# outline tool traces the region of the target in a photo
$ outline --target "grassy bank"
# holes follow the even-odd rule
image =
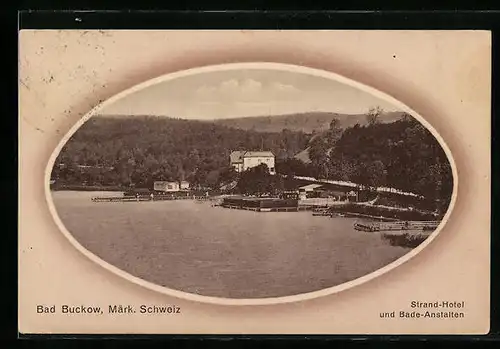
[[[382,233],[382,238],[389,242],[390,246],[396,246],[410,248],[415,248],[428,238],[431,232],[425,231],[420,232],[410,232],[400,233],[388,232]]]
[[[368,216],[373,216],[401,220],[423,221],[428,220],[436,220],[440,218],[433,213],[428,211],[402,209],[393,207],[361,204],[357,203],[345,203],[347,204],[333,206],[330,208],[330,212],[347,214],[351,213],[360,214]]]

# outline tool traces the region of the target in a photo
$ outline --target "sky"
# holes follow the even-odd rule
[[[387,102],[358,89],[333,80],[301,73],[277,70],[251,69],[234,70],[207,72],[178,78],[153,85],[129,95],[101,110],[100,115],[154,115],[180,118],[209,120],[214,119],[256,116],[279,115],[314,111],[331,112],[346,114],[358,114],[367,112],[369,108],[378,106],[387,111],[399,110]]]

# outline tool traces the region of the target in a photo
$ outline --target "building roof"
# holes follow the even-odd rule
[[[246,151],[232,151],[230,155],[230,161],[231,163],[235,163],[242,162],[243,160],[243,155],[244,155]]]
[[[243,158],[250,157],[275,157],[273,153],[270,151],[232,151],[230,155],[230,162],[233,163],[238,163],[243,162]]]
[[[272,152],[268,151],[248,151],[244,153],[243,157],[274,157],[274,155]]]

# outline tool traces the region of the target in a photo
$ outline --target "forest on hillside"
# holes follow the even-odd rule
[[[303,113],[281,115],[261,116],[222,119],[214,120],[215,124],[246,130],[253,130],[261,132],[279,132],[284,128],[295,131],[302,131],[308,133],[320,132],[328,130],[330,122],[334,119],[339,120],[339,125],[343,128],[351,127],[357,124],[364,125],[368,123],[368,119],[366,114],[343,114],[328,112],[309,112]],[[391,112],[387,112],[380,108],[371,108],[367,113],[376,113],[377,120],[382,123],[389,122],[393,122],[399,119],[403,112],[395,111]]]
[[[220,181],[220,175],[229,167],[229,153],[234,150],[271,150],[279,160],[290,157],[306,147],[312,135],[304,133],[285,130],[281,132],[260,132],[236,129],[208,122],[149,116],[119,118],[95,117],[86,122],[70,139],[57,158],[51,176],[60,184],[87,184],[85,185],[152,187],[154,180],[187,180],[194,184],[213,187]]]
[[[411,116],[403,115],[399,120],[389,123],[379,122],[373,117],[368,124],[342,128],[338,120],[333,119],[328,130],[320,133],[309,134],[301,131],[261,132],[233,128],[208,122],[149,116],[118,118],[94,117],[82,126],[66,144],[56,160],[52,176],[59,184],[68,184],[151,188],[155,180],[187,180],[195,186],[216,188],[235,176],[229,169],[229,155],[232,150],[271,150],[276,156],[276,171],[284,175],[299,175],[311,177],[355,182],[370,187],[385,186],[416,193],[431,199],[439,199],[446,206],[450,201],[453,185],[451,167],[445,154],[438,142],[428,130]],[[308,147],[311,163],[305,163],[292,157]]]
[[[312,139],[309,144],[309,156],[311,160],[311,164],[305,164],[295,159],[290,159],[282,162],[275,167],[282,173],[338,180],[349,181],[371,187],[390,187],[422,195],[431,200],[439,200],[445,207],[450,202],[453,186],[453,180],[451,166],[442,148],[435,138],[420,122],[408,115],[403,115],[400,120],[390,123],[380,123],[375,120],[363,127],[358,124],[344,130],[333,120],[330,129],[319,136]]]

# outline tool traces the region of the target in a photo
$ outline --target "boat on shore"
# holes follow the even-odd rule
[[[313,210],[312,215],[315,216],[331,216],[331,214],[328,208],[317,208]]]

